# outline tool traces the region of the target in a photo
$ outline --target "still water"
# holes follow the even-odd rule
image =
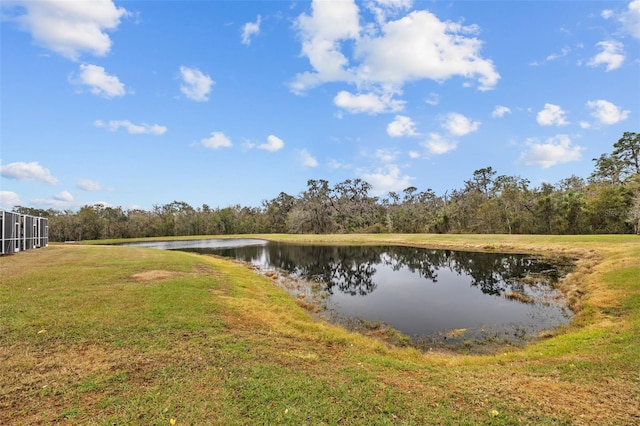
[[[542,330],[551,329],[570,320],[570,311],[565,307],[562,295],[553,285],[567,272],[569,265],[558,266],[538,256],[440,250],[400,246],[350,246],[300,245],[252,239],[179,241],[136,244],[155,248],[181,250],[228,257],[247,262],[262,272],[276,271],[314,285],[316,300],[321,300],[329,319],[344,324],[353,323],[353,319],[385,324],[411,337],[414,342],[430,345],[439,343],[488,338],[514,343],[530,338]]]

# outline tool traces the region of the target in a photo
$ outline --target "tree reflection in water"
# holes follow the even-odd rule
[[[572,267],[569,261],[561,259],[550,260],[539,256],[441,250],[402,246],[350,246],[306,245],[248,240],[252,243],[243,247],[240,240],[212,240],[212,248],[203,248],[206,243],[191,244],[191,248],[173,246],[169,248],[230,257],[253,264],[262,270],[276,270],[306,281],[317,283],[321,288],[321,298],[330,311],[333,320],[341,324],[362,320],[388,325],[411,337],[412,341],[429,347],[443,344],[448,347],[457,340],[460,345],[470,341],[486,341],[488,337],[518,343],[536,335],[540,330],[552,328],[568,321],[569,313],[563,305],[561,294],[552,285]]]
[[[472,252],[446,250],[399,246],[347,246],[299,245],[271,242],[263,246],[254,246],[219,249],[191,249],[201,253],[209,253],[234,258],[265,267],[272,267],[307,280],[324,283],[328,292],[332,294],[337,290],[346,294],[364,296],[374,291],[377,287],[374,277],[377,271],[376,265],[386,265],[396,272],[405,269],[432,283],[438,282],[438,272],[444,268],[451,270],[462,276],[470,276],[470,286],[479,288],[484,294],[501,295],[507,292],[523,292],[526,285],[521,279],[535,275],[541,281],[553,283],[565,273],[568,266],[567,262],[554,258],[554,264],[537,256],[528,255]]]

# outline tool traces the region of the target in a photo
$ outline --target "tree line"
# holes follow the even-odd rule
[[[260,207],[231,206],[223,208],[212,208],[206,204],[195,208],[185,202],[177,201],[162,205],[156,205],[150,210],[105,206],[100,204],[84,206],[77,211],[46,210],[16,206],[16,212],[49,217],[49,240],[55,241],[148,237],[261,233],[477,233],[556,234],[640,233],[640,133],[626,132],[613,146],[613,151],[593,159],[596,167],[587,179],[573,175],[554,184],[545,183],[533,188],[528,180],[519,176],[500,175],[491,167],[476,169],[462,187],[437,196],[432,189],[421,190],[413,186],[379,197],[371,195],[372,185],[361,179],[349,179],[334,185],[325,180],[308,180],[306,190],[296,196],[282,192],[275,198],[263,201]]]

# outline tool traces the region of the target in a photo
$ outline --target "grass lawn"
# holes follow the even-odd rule
[[[181,252],[97,245],[56,245],[0,258],[0,425],[77,424],[116,425],[360,425],[502,425],[525,424],[627,425],[640,424],[640,237],[631,236],[389,235],[317,236],[269,235],[264,238],[301,242],[390,243],[477,250],[557,253],[577,257],[577,268],[562,285],[577,312],[571,325],[536,343],[491,355],[462,355],[394,347],[313,319],[282,289],[236,262]]]

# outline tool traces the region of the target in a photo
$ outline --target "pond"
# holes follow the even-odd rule
[[[482,345],[486,348],[501,344],[521,344],[535,337],[541,332],[569,322],[571,314],[555,284],[572,267],[568,262],[557,259],[551,260],[532,255],[487,253],[431,249],[402,246],[355,246],[303,245],[251,239],[222,239],[141,243],[135,245],[165,249],[187,251],[228,257],[246,262],[260,272],[269,276],[328,320],[354,330],[374,334],[395,329],[408,338],[412,344],[426,349],[436,347],[465,347],[477,351]]]

